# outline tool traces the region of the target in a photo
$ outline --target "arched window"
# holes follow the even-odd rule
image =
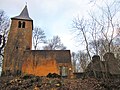
[[[23,22],[19,21],[18,24],[18,28],[25,28],[25,22]]]
[[[22,23],[22,28],[25,28],[25,22]]]
[[[16,46],[16,49],[18,49],[18,46]]]
[[[21,27],[22,24],[20,20],[18,23],[18,28],[22,28]]]

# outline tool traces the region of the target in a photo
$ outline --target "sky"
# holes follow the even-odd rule
[[[0,9],[1,9],[5,11],[7,16],[12,17],[19,15],[20,13],[23,9],[26,4],[27,4],[29,15],[33,20],[34,28],[35,26],[39,27],[44,30],[45,34],[47,37],[47,39],[51,39],[52,37],[57,35],[61,38],[61,42],[67,47],[67,49],[71,50],[71,52],[75,52],[84,48],[82,44],[81,46],[74,38],[75,35],[71,31],[73,30],[72,25],[74,18],[78,16],[80,17],[84,17],[87,16],[88,11],[90,11],[94,5],[94,2],[90,2],[90,0],[0,0]]]

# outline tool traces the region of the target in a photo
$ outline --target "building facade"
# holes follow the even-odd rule
[[[19,15],[10,19],[12,20],[10,30],[8,37],[7,43],[5,48],[3,64],[2,71],[2,75],[9,75],[26,74],[33,74],[37,76],[45,76],[50,73],[55,73],[64,76],[68,76],[69,78],[72,74],[72,68],[71,59],[70,50],[32,50],[32,35],[33,25],[33,21],[29,16],[28,10],[26,5],[25,7]]]

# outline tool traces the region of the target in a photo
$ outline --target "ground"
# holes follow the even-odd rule
[[[42,77],[30,75],[23,75],[25,76],[14,77],[12,76],[0,77],[0,90],[120,90],[120,79],[111,79],[107,80],[101,79],[90,78],[80,79],[82,78],[78,79],[72,79],[56,78],[52,78]]]

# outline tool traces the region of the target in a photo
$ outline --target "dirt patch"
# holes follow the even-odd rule
[[[42,77],[30,75],[26,75],[24,76],[14,77],[12,76],[0,77],[0,90],[120,90],[120,79],[112,79],[108,80],[100,79],[98,80],[94,78],[78,79],[72,79],[56,78],[52,78]]]

